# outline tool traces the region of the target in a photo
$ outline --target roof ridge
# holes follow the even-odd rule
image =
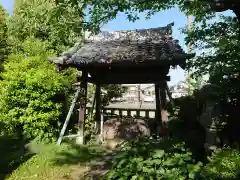
[[[174,23],[171,23],[166,26],[142,29],[127,30],[107,31],[105,31],[107,30],[101,31],[97,34],[91,34],[91,32],[85,32],[85,41],[94,41],[113,40],[117,40],[115,39],[122,40],[133,40],[133,39],[137,40],[141,39],[154,38],[153,34],[154,36],[155,34],[155,38],[170,39],[172,38],[172,28],[174,25]]]

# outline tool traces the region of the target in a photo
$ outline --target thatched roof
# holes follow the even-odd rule
[[[134,63],[143,63],[146,61],[158,61],[165,60],[172,61],[174,65],[180,65],[184,63],[187,57],[187,56],[179,45],[177,40],[173,40],[172,35],[172,29],[173,23],[165,27],[161,27],[149,29],[134,30],[126,31],[118,31],[112,32],[102,31],[97,35],[86,38],[83,45],[78,44],[74,47],[67,51],[61,54],[61,56],[54,58],[49,58],[49,61],[59,65],[69,65],[74,66],[81,67],[81,65],[87,66],[91,64],[111,64],[124,62],[128,61]]]

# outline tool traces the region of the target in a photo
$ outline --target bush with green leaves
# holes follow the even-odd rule
[[[28,139],[41,138],[50,138],[55,137],[58,132],[60,123],[63,113],[63,107],[66,94],[68,90],[69,84],[73,79],[70,75],[75,73],[65,72],[61,74],[57,74],[54,66],[47,61],[47,57],[55,54],[51,51],[49,51],[49,43],[40,41],[33,38],[28,38],[23,44],[23,52],[16,54],[9,55],[8,60],[5,62],[4,67],[5,71],[1,75],[3,79],[0,83],[0,122],[3,123],[2,132],[9,135],[15,135],[17,134]]]
[[[117,156],[112,168],[107,174],[105,178],[109,180],[112,179],[132,180],[136,179],[140,180],[167,179],[176,179],[180,180],[187,179],[194,179],[197,177],[202,165],[201,163],[195,163],[191,156],[191,152],[187,149],[185,147],[184,143],[178,142],[171,139],[165,138],[154,139],[144,138],[140,138],[131,142],[124,144],[123,147],[123,151]]]
[[[222,149],[218,149],[214,151],[212,155],[209,159],[209,163],[202,169],[201,174],[202,179],[211,180],[227,180],[240,179],[240,152],[238,149],[224,148]]]

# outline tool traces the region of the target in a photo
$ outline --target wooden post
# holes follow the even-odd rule
[[[93,120],[94,109],[95,107],[96,97],[96,93],[93,97],[92,101],[92,105],[90,115],[90,120]],[[96,123],[95,126],[96,128]]]
[[[100,129],[101,113],[101,89],[100,84],[96,84],[96,90],[95,94],[96,104],[96,112],[95,117],[96,125],[97,125],[96,127],[97,133],[100,133]]]
[[[121,109],[119,109],[119,117],[122,118],[123,114]]]
[[[161,116],[161,111],[160,100],[160,96],[159,89],[160,91],[160,86],[159,84],[155,84],[155,100],[156,106],[155,119],[157,123],[157,135],[160,135],[161,121],[162,123]]]
[[[85,120],[85,116],[87,100],[87,82],[88,72],[84,71],[82,71],[82,81],[80,85],[80,90],[81,94],[80,101],[79,115],[78,128],[78,137],[76,139],[76,143],[79,144],[84,144],[84,136]]]
[[[104,115],[102,112],[100,115],[100,139],[102,143],[104,140],[103,134],[104,122]]]
[[[148,118],[149,118],[149,110],[146,110],[145,113],[145,117]],[[156,114],[155,113],[155,115],[156,115]]]
[[[127,117],[131,117],[131,110],[127,109]]]
[[[140,110],[137,109],[136,112],[136,117],[139,118],[140,116]]]
[[[160,83],[160,100],[161,116],[161,134],[163,135],[167,135],[168,133],[167,134],[168,126],[168,118],[167,107],[166,92],[166,86],[165,82],[161,82],[163,83]]]
[[[141,104],[141,87],[139,83],[137,86],[137,93],[138,103]]]

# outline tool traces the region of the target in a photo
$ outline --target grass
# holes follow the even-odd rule
[[[16,148],[19,147],[24,147],[21,141],[14,140],[8,141],[5,141],[5,147],[1,145],[1,149],[0,171],[1,175],[0,179],[13,180],[78,180],[82,179],[84,180],[91,179],[96,172],[97,171],[101,173],[101,170],[105,170],[104,168],[115,170],[111,168],[113,161],[118,167],[119,163],[115,159],[118,155],[122,155],[122,151],[120,154],[116,153],[113,158],[109,160],[109,158],[107,149],[99,145],[78,146],[71,142],[65,143],[60,146],[55,144],[40,144],[32,143],[27,146],[27,148]],[[230,151],[227,149],[220,151],[214,156],[213,160],[203,167],[201,174],[208,177],[203,179],[235,180],[240,179],[240,177],[236,177],[236,173],[239,167],[239,150]],[[135,149],[134,154],[141,157],[142,148],[145,148],[146,152],[150,150],[154,150],[153,147],[149,146],[151,140],[145,139],[147,145],[143,146],[144,141],[142,140],[137,143],[132,144]],[[168,148],[172,149],[171,142],[167,140],[157,144],[161,149]],[[120,168],[121,174],[132,169],[130,168]],[[129,157],[125,159],[132,163],[128,160],[131,156],[131,151],[124,153]],[[145,152],[146,159],[149,158],[149,154]],[[121,162],[124,158],[121,156],[120,160]],[[138,143],[139,148],[135,148]],[[105,161],[105,163],[101,163]]]
[[[5,175],[8,174],[6,178],[8,180],[67,180],[78,180],[84,174],[92,169],[92,164],[90,162],[102,157],[104,152],[106,152],[106,149],[99,145],[79,146],[71,142],[65,143],[60,146],[55,144],[42,144],[30,143],[28,146],[27,151],[24,147],[25,144],[18,140],[17,142],[21,144],[11,153],[16,157],[11,159],[15,159],[14,161],[19,163],[16,163],[14,168],[10,171],[5,171]],[[3,154],[9,157],[9,148],[8,150],[4,147],[2,148],[7,150]],[[7,160],[5,164],[7,164],[12,161]],[[19,159],[23,159],[20,162]]]
[[[125,159],[131,166],[133,164],[131,159],[135,160],[139,158],[132,158],[131,153],[132,151],[125,150],[126,157],[122,157],[122,152],[114,151],[108,153],[107,149],[99,145],[92,145],[78,146],[71,142],[64,142],[61,146],[54,144],[37,144],[33,142],[25,146],[26,143],[18,139],[6,138],[0,138],[0,152],[1,156],[0,163],[0,180],[4,179],[9,180],[77,180],[100,179],[97,177],[101,177],[101,173],[108,169],[121,174],[130,172],[133,170],[126,165],[116,169],[119,164],[116,158],[120,156],[119,162]],[[236,178],[236,172],[239,171],[239,160],[240,154],[239,150],[233,150],[223,149],[214,156],[213,160],[204,165],[203,169],[198,172],[204,177],[208,177],[203,179],[235,180],[240,179],[240,176]],[[144,164],[146,159],[149,159],[149,152],[154,150],[154,149],[167,151],[167,149],[172,149],[172,142],[182,142],[184,138],[184,124],[179,121],[169,123],[169,133],[171,137],[170,139],[162,139],[160,143],[155,144],[151,146],[151,141],[155,142],[155,140],[148,139],[137,141],[134,143],[128,143],[132,146],[133,154],[145,160],[138,163],[142,169],[150,166]],[[171,156],[165,156],[169,159],[175,159]],[[165,162],[166,158],[162,158],[163,162]],[[111,165],[115,164],[115,168]]]
[[[1,157],[0,162],[0,179],[4,179],[6,175],[10,173],[16,169],[19,165],[27,160],[32,157],[33,154],[27,152],[24,146],[27,143],[22,140],[17,138],[13,138],[2,136],[0,136],[0,153]]]
[[[34,143],[29,146],[29,151],[36,154],[31,158],[23,163],[14,171],[5,178],[8,180],[64,180],[68,179],[69,180],[77,180],[81,174],[82,174],[89,170],[88,163],[101,155],[105,150],[105,149],[101,147],[96,145],[86,146],[80,146],[69,143],[62,144],[61,146],[54,144],[34,144]]]

